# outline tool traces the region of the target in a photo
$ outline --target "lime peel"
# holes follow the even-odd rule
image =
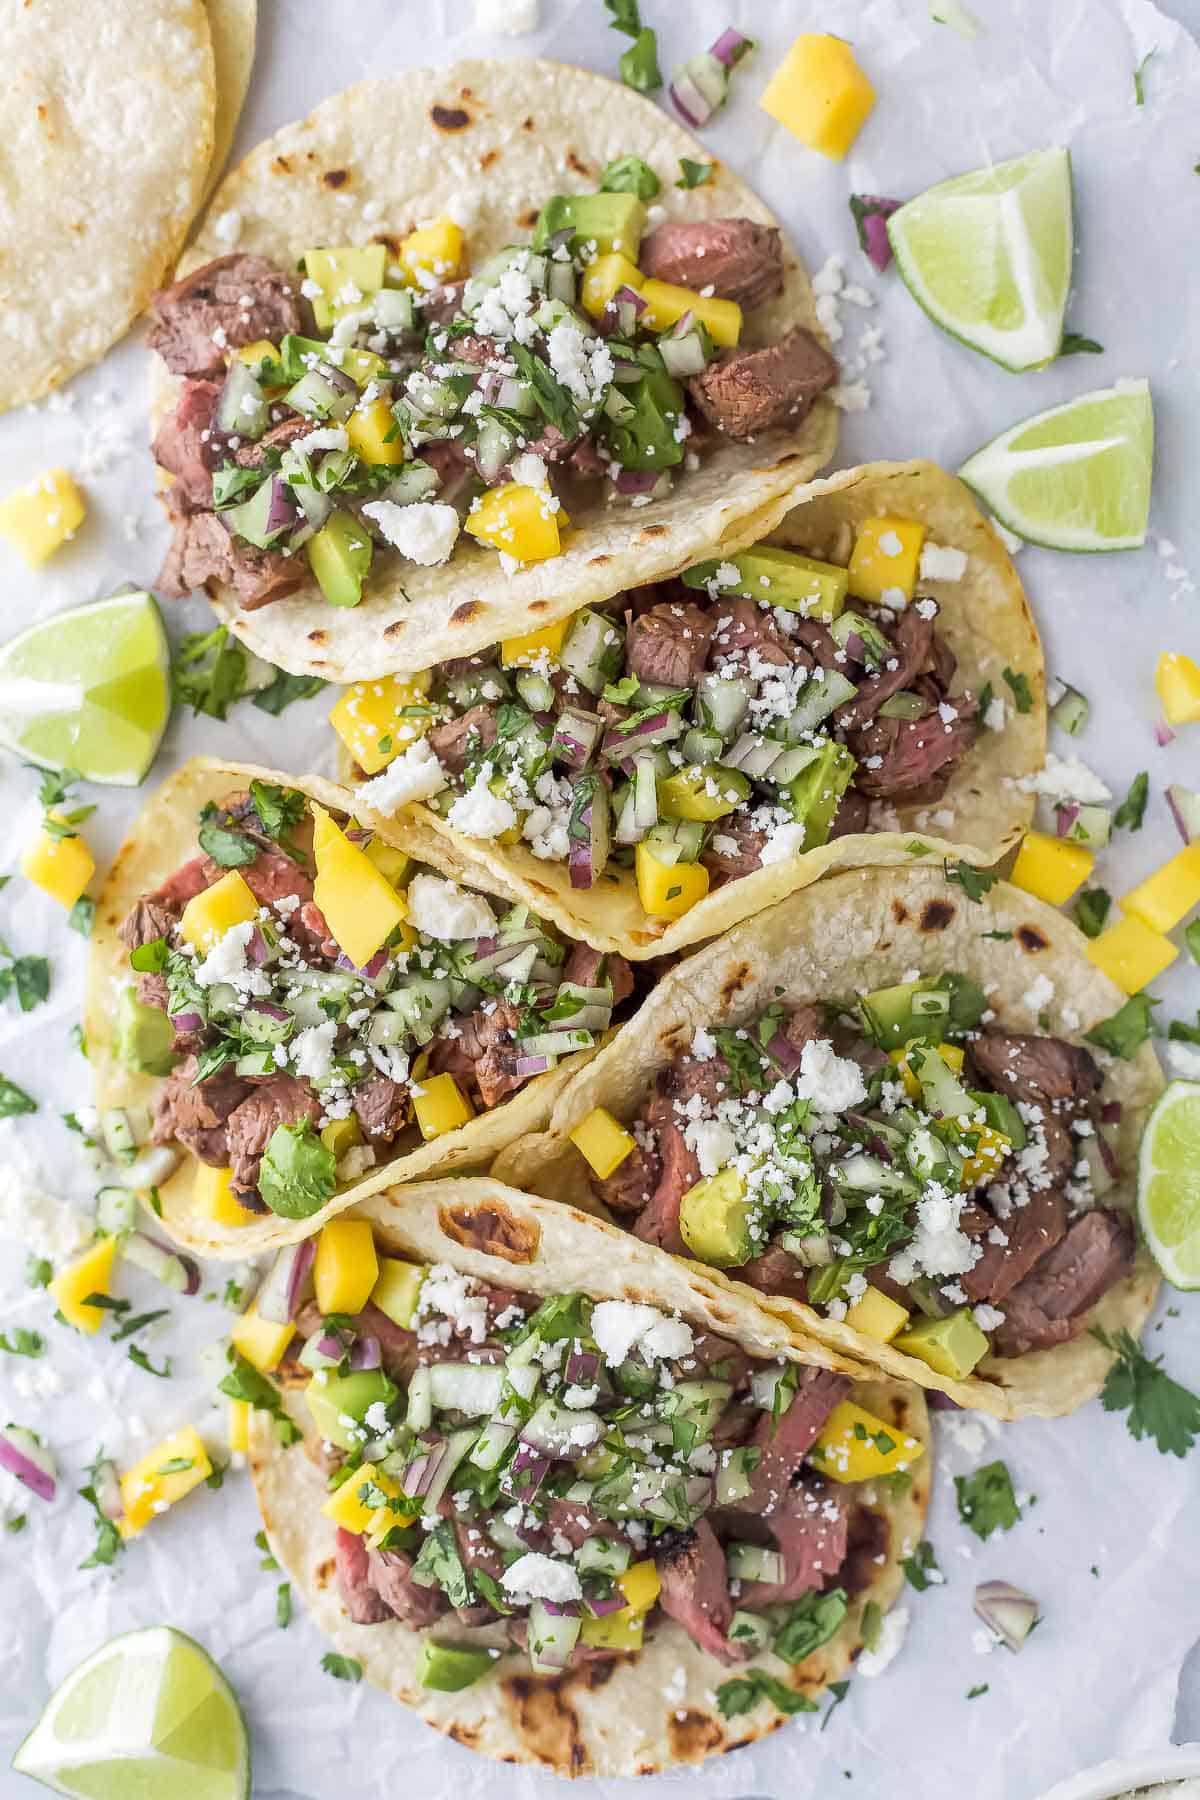
[[[1184,1290],[1200,1289],[1200,1083],[1177,1080],[1170,1082],[1147,1121],[1139,1157],[1138,1204],[1140,1225],[1147,1244],[1166,1281]]]

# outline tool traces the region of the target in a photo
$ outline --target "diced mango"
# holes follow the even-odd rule
[[[240,1400],[228,1401],[227,1426],[228,1445],[231,1452],[244,1454],[248,1453],[252,1408],[248,1402]]]
[[[714,342],[724,348],[738,345],[742,324],[742,309],[737,302],[703,294],[687,287],[648,278],[643,280],[640,292],[647,305],[638,322],[660,333],[667,330],[689,312],[706,326]]]
[[[921,551],[926,535],[925,524],[891,516],[865,518],[858,527],[848,567],[849,592],[860,599],[885,605],[903,605],[912,599],[916,586]]]
[[[91,1294],[108,1295],[111,1291],[111,1281],[117,1247],[117,1237],[109,1236],[98,1240],[57,1274],[49,1285],[49,1291],[63,1317],[77,1330],[91,1334],[98,1331],[105,1317],[105,1309],[84,1303]]]
[[[179,930],[184,940],[199,952],[203,953],[235,926],[256,919],[258,911],[258,901],[240,873],[232,868],[215,883],[189,900],[182,913]]]
[[[847,1401],[836,1405],[809,1453],[810,1459],[818,1470],[839,1483],[848,1483],[876,1478],[908,1467],[923,1454],[923,1444],[854,1403]]]
[[[331,724],[357,765],[368,775],[381,771],[413,741],[423,736],[435,721],[434,709],[409,715],[409,709],[426,708],[431,676],[427,671],[405,676],[389,675],[373,680],[354,683],[345,688],[329,716]]]
[[[442,217],[429,224],[416,229],[402,240],[397,260],[410,286],[426,289],[454,281],[462,269],[466,241],[462,228],[450,218]]]
[[[230,1335],[231,1344],[254,1367],[265,1375],[277,1368],[294,1336],[295,1328],[291,1322],[280,1324],[261,1318],[255,1302],[238,1319]]]
[[[804,144],[835,160],[843,159],[873,107],[876,92],[856,60],[850,44],[830,34],[804,33],[795,40],[761,96],[758,104]]]
[[[409,869],[412,860],[407,853],[375,837],[364,848],[368,857],[394,887],[400,887]],[[411,941],[416,942],[416,933]]]
[[[890,1296],[872,1286],[868,1286],[865,1293],[847,1310],[845,1323],[875,1341],[887,1344],[902,1329],[909,1319],[909,1312]]]
[[[333,1119],[321,1128],[320,1137],[323,1144],[339,1160],[362,1141],[361,1129],[356,1116],[352,1113],[345,1117]]]
[[[360,1536],[378,1524],[381,1513],[386,1517],[388,1530],[395,1525],[412,1524],[414,1515],[399,1514],[388,1507],[368,1507],[360,1496],[362,1489],[369,1483],[376,1488],[389,1500],[400,1499],[402,1491],[393,1479],[377,1469],[365,1465],[334,1491],[321,1507],[322,1514],[344,1529]]]
[[[1023,840],[1009,878],[1012,884],[1053,905],[1060,905],[1070,898],[1091,874],[1095,859],[1091,851],[1083,847],[1041,832],[1029,831]]]
[[[311,296],[314,315],[320,331],[328,331],[345,314],[362,310],[367,300],[384,285],[386,270],[386,248],[381,243],[332,249],[311,250],[305,253],[304,261],[307,280],[320,286],[320,294]]]
[[[1119,903],[1123,911],[1136,917],[1153,930],[1162,933],[1170,931],[1200,900],[1200,841],[1187,846],[1122,898]]]
[[[351,414],[346,424],[349,447],[368,464],[396,466],[403,463],[407,454],[405,443],[388,400],[384,395],[379,395],[365,405],[360,405]]]
[[[905,1047],[889,1051],[889,1059],[898,1069],[907,1095],[914,1100],[920,1100],[922,1092],[920,1082],[910,1066]],[[939,1056],[956,1074],[962,1071],[965,1054],[962,1046],[942,1042],[937,1047]]]
[[[1167,938],[1154,931],[1133,914],[1127,914],[1097,937],[1086,942],[1087,958],[1128,995],[1137,992],[1167,968],[1179,954],[1178,948]]]
[[[503,640],[501,646],[501,664],[507,668],[527,668],[538,662],[544,651],[553,663],[558,659],[570,620],[564,619],[543,628]]]
[[[211,1475],[212,1465],[203,1442],[194,1427],[188,1426],[166,1438],[121,1476],[119,1484],[125,1511],[118,1524],[121,1535],[126,1538],[136,1535],[153,1519],[185,1496]]]
[[[991,1126],[984,1125],[975,1132],[971,1152],[964,1162],[962,1173],[962,1183],[964,1187],[970,1187],[995,1178],[1012,1147],[1011,1139]]]
[[[420,1292],[426,1273],[426,1266],[411,1263],[395,1257],[380,1258],[378,1277],[370,1295],[371,1303],[402,1329],[414,1329]]]
[[[566,520],[560,505],[547,490],[517,483],[507,483],[491,489],[480,498],[467,515],[464,529],[478,540],[523,562],[536,562],[558,556],[561,548],[560,526],[565,526]]]
[[[197,1161],[193,1185],[193,1198],[198,1214],[206,1220],[230,1227],[239,1227],[253,1220],[254,1213],[240,1204],[231,1189],[232,1169],[214,1167]]]
[[[339,1218],[331,1221],[323,1228],[318,1239],[313,1271],[316,1301],[322,1313],[357,1314],[366,1305],[378,1277],[379,1269],[371,1221]]]
[[[702,864],[681,862],[670,864],[663,863],[654,854],[652,849],[644,841],[637,844],[635,854],[636,877],[640,901],[646,913],[658,917],[679,918],[705,897],[709,889],[709,872]]]
[[[95,870],[95,860],[85,840],[79,834],[60,838],[41,828],[22,855],[20,867],[24,876],[68,910],[75,905],[84,892]]]
[[[636,1613],[647,1613],[659,1597],[661,1585],[657,1566],[651,1558],[632,1564],[615,1578],[616,1584],[624,1594],[629,1608]]]
[[[254,370],[265,360],[276,361],[279,356],[279,348],[269,340],[261,339],[240,347],[234,353],[235,358]]]
[[[640,291],[643,281],[642,273],[631,260],[618,251],[596,257],[585,269],[581,286],[581,305],[592,317],[599,318],[615,295],[624,286]]]
[[[78,528],[87,514],[84,502],[70,474],[63,468],[52,468],[11,492],[0,503],[0,533],[10,541],[31,568],[40,567]]]
[[[413,1093],[414,1114],[423,1139],[428,1141],[462,1127],[474,1117],[474,1110],[469,1099],[461,1090],[452,1074],[444,1073],[421,1077],[420,1090]]]
[[[374,352],[351,346],[345,346],[340,349],[338,366],[361,387],[365,388],[373,379],[388,379],[390,372],[386,359]]]
[[[314,822],[313,852],[317,871],[313,895],[337,944],[356,967],[363,968],[407,917],[407,902],[359,847],[350,842],[328,813],[315,803],[311,808]]]
[[[632,1652],[640,1650],[643,1643],[646,1615],[627,1608],[597,1617],[584,1613],[580,1634],[582,1642],[590,1647]]]
[[[1159,657],[1156,669],[1156,687],[1162,702],[1167,723],[1173,725],[1200,721],[1200,664],[1187,655],[1177,652],[1164,652]]]
[[[596,1107],[569,1133],[570,1141],[574,1143],[596,1174],[603,1179],[612,1174],[636,1147],[634,1137],[603,1107]]]

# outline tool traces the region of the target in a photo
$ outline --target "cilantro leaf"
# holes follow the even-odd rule
[[[644,202],[653,200],[661,190],[661,183],[655,171],[638,156],[626,155],[610,162],[604,170],[600,185],[601,192],[631,192]]]
[[[847,1595],[842,1588],[811,1593],[781,1611],[782,1621],[772,1643],[774,1653],[791,1664],[799,1663],[831,1638],[840,1627],[847,1614]]]
[[[708,183],[711,178],[714,165],[708,162],[694,161],[685,157],[680,158],[680,175],[675,184],[677,188],[688,190]]]
[[[27,1258],[25,1268],[25,1284],[32,1288],[44,1288],[48,1286],[53,1274],[52,1265],[49,1260],[30,1254]]]
[[[1145,54],[1135,68],[1133,77],[1134,91],[1134,104],[1139,107],[1145,105],[1145,84],[1144,79],[1146,70],[1151,60],[1157,52],[1157,46],[1153,46]]]
[[[1153,1020],[1153,1009],[1161,1003],[1142,992],[1134,995],[1121,1006],[1118,1011],[1085,1033],[1087,1041],[1122,1059],[1130,1059],[1152,1034]]]
[[[623,83],[638,92],[651,93],[662,87],[662,77],[657,58],[657,42],[655,30],[643,27],[632,44],[619,59],[619,70]]]
[[[534,400],[540,412],[567,437],[574,437],[578,430],[578,419],[570,392],[556,377],[547,362],[514,339],[506,348],[517,363],[520,375],[530,386]]]
[[[218,1385],[220,1392],[233,1399],[247,1402],[253,1408],[267,1412],[274,1418],[276,1435],[285,1447],[296,1442],[301,1434],[287,1413],[275,1386],[240,1354],[235,1352],[232,1356],[230,1371]]]
[[[306,796],[297,790],[283,787],[252,778],[249,787],[249,794],[256,814],[266,835],[277,841],[288,831],[299,825],[304,816],[307,804]]]
[[[230,816],[211,802],[202,809],[198,838],[199,848],[222,868],[235,868],[249,865],[257,859],[260,850],[244,833],[220,822]]]
[[[50,989],[50,965],[47,957],[27,955],[15,959],[11,965],[11,977],[21,1011],[27,1013],[46,1000]]]
[[[640,685],[639,678],[635,675],[627,675],[617,682],[606,684],[601,697],[612,704],[624,705],[632,703]]]
[[[248,670],[247,652],[237,639],[231,636],[227,626],[222,625],[207,633],[189,634],[182,639],[172,659],[171,676],[173,696],[177,703],[187,705],[197,712],[224,722],[230,706],[245,695]]]
[[[605,0],[605,5],[611,16],[610,23],[613,28],[622,32],[629,36],[636,38],[642,29],[641,25],[638,0]]]
[[[442,1520],[426,1535],[413,1565],[413,1578],[419,1580],[421,1575],[431,1576],[455,1607],[469,1607],[474,1597],[470,1577],[461,1559],[452,1523]]]
[[[770,1702],[780,1714],[791,1715],[801,1712],[814,1712],[819,1709],[811,1699],[789,1687],[782,1681],[759,1668],[752,1668],[744,1675],[723,1683],[716,1691],[718,1708],[724,1718],[733,1718],[751,1711],[763,1701]]]
[[[1150,1359],[1126,1329],[1111,1335],[1096,1327],[1091,1334],[1115,1355],[1099,1398],[1107,1411],[1127,1411],[1128,1432],[1137,1440],[1152,1437],[1160,1453],[1182,1457],[1191,1449],[1200,1433],[1200,1398],[1168,1376],[1161,1366],[1162,1358]]]
[[[1142,771],[1135,776],[1124,799],[1114,815],[1113,824],[1115,828],[1127,828],[1133,831],[1141,830],[1147,805],[1149,780],[1147,771]]]
[[[153,1365],[146,1353],[139,1345],[131,1344],[127,1353],[130,1361],[147,1373],[161,1379],[169,1379],[171,1372],[170,1358],[164,1358],[163,1367],[158,1368]]]
[[[1015,707],[1018,713],[1025,714],[1032,710],[1033,704],[1033,696],[1027,678],[1023,673],[1015,672],[1006,666],[1003,671],[1003,679],[1011,690]]]
[[[959,1517],[979,1538],[986,1540],[997,1530],[1008,1529],[1017,1523],[1021,1516],[1008,1467],[998,1460],[982,1466],[969,1477],[955,1476],[955,1486]]]
[[[933,1546],[926,1540],[922,1540],[913,1554],[903,1560],[902,1565],[907,1581],[916,1590],[922,1592],[934,1585],[944,1585],[945,1578],[940,1569]]]
[[[157,973],[165,968],[169,953],[169,946],[166,937],[161,937],[134,948],[129,955],[129,962],[132,969],[137,972]]]
[[[1197,1025],[1188,1025],[1179,1020],[1171,1021],[1168,1027],[1167,1037],[1171,1041],[1200,1045],[1200,1013],[1197,1014]]]
[[[1096,340],[1071,332],[1064,332],[1057,354],[1059,358],[1081,353],[1088,354],[1102,354],[1105,347]]]
[[[1102,888],[1084,889],[1075,902],[1074,911],[1075,922],[1088,938],[1096,938],[1103,928],[1112,904],[1110,894]]]
[[[292,1615],[291,1584],[285,1581],[278,1585],[276,1592],[276,1624],[279,1629],[286,1629],[290,1624]]]
[[[321,1669],[336,1679],[357,1683],[361,1680],[363,1671],[361,1663],[354,1658],[346,1657],[334,1652],[327,1652],[321,1659]]]
[[[967,1692],[966,1697],[968,1701],[973,1700],[986,1694],[989,1692],[989,1684],[979,1684],[971,1687]]]
[[[38,1103],[22,1089],[6,1077],[0,1072],[0,1118],[32,1114],[38,1110]]]
[[[321,677],[295,675],[281,669],[276,669],[272,681],[253,694],[253,706],[276,718],[295,701],[313,697],[328,685]]]
[[[945,879],[950,883],[961,886],[968,899],[978,904],[1000,878],[996,872],[977,868],[961,859],[954,866],[944,860]]]
[[[10,1336],[6,1333],[0,1333],[0,1350],[12,1355],[35,1359],[41,1356],[45,1347],[44,1338],[36,1331],[21,1327],[14,1327]]]
[[[84,894],[77,900],[68,913],[67,923],[69,928],[85,938],[90,936],[93,928],[96,910],[96,901]]]
[[[1185,929],[1183,934],[1184,940],[1193,961],[1200,965],[1200,918],[1192,921]]]

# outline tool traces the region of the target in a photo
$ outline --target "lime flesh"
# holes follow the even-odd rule
[[[170,715],[169,647],[158,606],[150,593],[123,594],[62,612],[32,626],[0,648],[0,742],[26,760],[51,770],[76,769],[88,781],[130,787],[141,782],[152,762]]]
[[[1147,1124],[1140,1151],[1138,1200],[1141,1226],[1148,1245],[1165,1278],[1177,1288],[1200,1289],[1200,1082],[1172,1081],[1158,1102]]]
[[[1154,420],[1148,383],[1128,380],[1111,389],[1093,392],[1020,423],[976,452],[959,470],[960,476],[986,503],[1002,524],[1028,541],[1081,553],[1134,548],[1144,543],[1149,513],[1154,447]]]
[[[94,1800],[248,1800],[250,1793],[250,1755],[245,1725],[235,1696],[215,1663],[197,1643],[168,1627],[156,1627],[123,1635],[106,1644],[66,1679],[13,1759],[13,1768],[58,1793]]]
[[[886,225],[899,270],[912,295],[935,322],[963,342],[1015,372],[1040,367],[1058,355],[1070,283],[1073,241],[1070,163],[1066,149],[1051,148],[942,182],[897,209]]]

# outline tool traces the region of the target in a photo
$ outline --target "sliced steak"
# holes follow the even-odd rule
[[[406,1384],[418,1363],[416,1332],[400,1327],[372,1303],[368,1302],[359,1313],[352,1316],[352,1325],[356,1335],[373,1337],[378,1340],[385,1369],[390,1376]],[[323,1314],[316,1301],[311,1300],[302,1307],[295,1320],[298,1332],[305,1340],[322,1333],[324,1326]]]
[[[829,831],[830,840],[865,832],[869,829],[869,801],[866,795],[851,787],[844,792]]]
[[[783,285],[783,257],[779,230],[744,218],[731,217],[692,222],[669,222],[658,226],[643,239],[637,256],[643,275],[693,289],[711,291],[746,308],[757,306],[781,293]]]
[[[664,1612],[682,1625],[691,1640],[726,1665],[746,1660],[748,1647],[730,1641],[727,1635],[733,1612],[723,1551],[710,1524],[702,1516],[689,1533],[657,1560],[661,1588],[658,1600]]]
[[[699,859],[715,879],[714,885],[741,878],[762,866],[762,851],[768,840],[768,832],[752,823],[748,818],[736,813],[718,821],[711,837]]]
[[[629,628],[626,645],[626,670],[643,682],[674,688],[692,688],[705,668],[714,622],[707,613],[693,603],[656,605],[635,618]]]
[[[172,513],[174,536],[158,578],[157,587],[168,597],[181,598],[212,581],[233,585],[245,610],[253,610],[288,595],[304,584],[306,565],[304,559],[260,549],[233,538],[216,513],[200,512],[189,514]]]
[[[912,685],[921,673],[932,665],[933,620],[924,618],[914,605],[902,610],[895,627],[890,632],[881,626],[892,641],[892,654],[885,659],[884,667],[861,683],[856,698],[846,702],[833,714],[834,724],[843,731],[857,730],[871,723],[884,701]]]
[[[241,444],[234,454],[234,459],[239,466],[253,468],[261,467],[269,450],[281,451],[297,440],[313,431],[315,422],[309,417],[295,416],[280,421],[265,432],[261,439]]]
[[[495,741],[497,730],[497,708],[479,703],[457,718],[432,728],[427,735],[426,741],[445,769],[452,775],[462,774],[469,760],[480,750],[489,750]]]
[[[212,866],[208,857],[197,855],[174,872],[147,898],[146,905],[159,905],[176,915],[180,914],[189,901],[213,883],[208,871]]]
[[[302,902],[311,901],[314,890],[313,878],[301,865],[281,851],[261,851],[253,863],[242,867],[239,871],[260,906],[269,907],[282,900],[296,899]],[[214,867],[214,882],[224,872]]]
[[[994,1336],[994,1347],[1001,1356],[1012,1356],[1066,1342],[1081,1329],[1084,1316],[1114,1284],[1128,1275],[1133,1267],[1135,1236],[1132,1220],[1127,1214],[1098,1209],[1079,1218],[1057,1245],[1042,1256],[1028,1276],[1008,1295],[1005,1307],[1007,1317]]]
[[[636,1236],[675,1254],[690,1254],[679,1230],[680,1199],[700,1178],[699,1161],[685,1143],[683,1133],[675,1119],[673,1104],[657,1095],[648,1113],[648,1120],[656,1130],[661,1170],[657,1186],[632,1228]]]
[[[1067,1102],[1074,1106],[1082,1105],[1101,1084],[1100,1070],[1087,1049],[1050,1036],[985,1030],[969,1043],[970,1061],[993,1089],[1006,1096],[1039,1105],[1049,1102]]]
[[[265,258],[236,253],[215,259],[155,295],[151,308],[151,325],[146,339],[151,349],[158,351],[173,374],[188,376],[211,376],[223,371],[226,352],[265,338],[277,344],[285,333],[301,333],[303,327],[297,282]]]
[[[187,512],[211,510],[213,502],[212,473],[223,461],[225,438],[214,430],[214,417],[223,386],[219,380],[191,379],[185,382],[174,412],[162,425],[154,439],[153,452],[156,462],[176,479],[171,498],[179,509]]]
[[[452,324],[461,311],[466,284],[465,279],[421,291],[417,296],[427,324],[446,327]]]
[[[178,1141],[202,1162],[220,1168],[229,1163],[228,1122],[252,1090],[249,1083],[225,1070],[194,1086],[197,1066],[195,1057],[189,1057],[164,1079],[157,1094],[151,1140],[159,1145]]]
[[[137,901],[118,929],[118,935],[122,943],[131,951],[169,937],[177,921],[178,914],[160,901],[150,898]]]
[[[628,961],[619,954],[600,952],[581,942],[573,947],[566,959],[562,971],[561,980],[585,987],[595,987],[606,983],[612,988],[614,1009],[621,1004],[633,993],[634,981],[632,969]]]
[[[747,439],[775,427],[796,427],[805,417],[818,395],[837,382],[839,372],[837,363],[810,332],[799,326],[792,328],[778,343],[764,348],[727,351],[686,386],[701,414],[721,432],[736,439]]]
[[[336,1578],[340,1595],[352,1622],[362,1625],[380,1624],[393,1616],[391,1609],[372,1583],[368,1549],[362,1536],[339,1527],[336,1534],[335,1557]]]
[[[790,1297],[802,1301],[807,1300],[807,1270],[800,1261],[780,1245],[769,1245],[765,1251],[732,1271],[736,1278],[766,1294]]]
[[[356,1087],[353,1092],[353,1109],[365,1136],[372,1143],[391,1143],[405,1127],[409,1111],[409,1087],[380,1074]]]
[[[799,1599],[804,1593],[822,1589],[843,1565],[847,1551],[849,1527],[849,1500],[825,1482],[810,1478],[795,1483],[788,1492],[784,1505],[770,1515],[769,1527],[786,1566],[781,1582],[743,1581],[738,1606],[752,1611]]]
[[[423,1587],[412,1580],[413,1559],[401,1550],[368,1550],[371,1583],[391,1613],[416,1629],[431,1625],[449,1609],[448,1601],[438,1586]]]
[[[618,1526],[582,1502],[555,1496],[546,1501],[544,1511],[546,1532],[552,1537],[559,1536],[566,1539],[573,1549],[579,1549],[588,1539],[603,1538],[612,1543],[623,1544],[629,1542]]]
[[[748,1380],[751,1371],[762,1364],[756,1359],[751,1357],[736,1343],[719,1335],[705,1331],[694,1331],[692,1357],[684,1361],[684,1370],[690,1377],[694,1372],[690,1364],[694,1362],[705,1377],[728,1380],[738,1389]]]
[[[945,724],[936,711],[919,720],[877,718],[863,730],[853,733],[848,741],[858,763],[854,779],[861,793],[876,799],[906,798],[912,803],[929,803],[940,798],[955,764],[974,742],[978,732],[975,703],[963,695],[956,698],[957,718]]]
[[[499,1548],[488,1535],[480,1522],[473,1518],[464,1520],[456,1517],[452,1522],[461,1561],[469,1576],[478,1570],[500,1585],[505,1571],[505,1561]],[[480,1626],[494,1621],[500,1616],[476,1588],[477,1599],[470,1606],[454,1608],[457,1618],[465,1625]]]
[[[1014,1207],[1008,1219],[999,1225],[1009,1241],[1005,1244],[984,1243],[982,1257],[959,1278],[971,1301],[1001,1305],[1014,1288],[1022,1282],[1042,1256],[1061,1241],[1067,1230],[1066,1204],[1060,1192],[1051,1191],[1034,1195],[1024,1207]]]
[[[830,1033],[823,1016],[822,1009],[813,1002],[795,1008],[785,1018],[782,1028],[782,1034],[789,1044],[802,1051],[807,1044],[829,1040]]]
[[[305,1082],[292,1076],[280,1075],[256,1086],[227,1118],[228,1160],[232,1166],[231,1186],[236,1193],[256,1196],[261,1157],[275,1130],[281,1125],[294,1125],[305,1119],[317,1126],[322,1112],[321,1102]]]
[[[713,640],[713,662],[737,656],[747,661],[755,654],[760,662],[782,667],[792,666],[797,660],[797,654],[775,623],[769,612],[752,600],[743,598],[732,601],[727,612],[724,602],[718,605],[716,634]]]
[[[641,1212],[653,1196],[662,1175],[662,1163],[657,1151],[637,1146],[608,1178],[593,1177],[591,1185],[598,1199],[611,1211],[619,1216]]]
[[[792,1479],[821,1431],[832,1410],[851,1391],[848,1378],[823,1369],[807,1368],[800,1370],[799,1383],[787,1410],[777,1422],[768,1411],[762,1414],[752,1440],[762,1451],[762,1458],[751,1476],[751,1494],[736,1507],[763,1516],[773,1530],[772,1517],[776,1511],[787,1508]]]

